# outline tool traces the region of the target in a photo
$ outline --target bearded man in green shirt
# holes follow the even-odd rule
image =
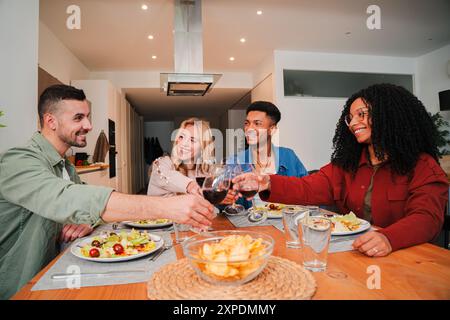
[[[86,135],[92,128],[89,118],[90,108],[83,91],[67,85],[57,85],[47,88],[40,97],[38,108],[41,130],[33,135],[31,139],[25,146],[13,148],[0,155],[0,299],[8,299],[31,279],[59,253],[58,239],[65,224],[70,226],[65,228],[61,238],[67,240],[84,235],[91,230],[91,226],[106,222],[167,218],[176,222],[189,224],[198,228],[206,228],[211,224],[210,220],[214,218],[213,206],[201,197],[190,195],[162,198],[139,195],[129,195],[115,192],[112,188],[86,185],[82,183],[73,166],[64,156],[70,146],[82,147],[86,146]],[[74,227],[69,224],[86,225],[79,227]]]

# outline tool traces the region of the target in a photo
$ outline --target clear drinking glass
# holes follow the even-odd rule
[[[321,210],[319,206],[313,205],[311,205],[306,206],[306,207],[309,212],[309,216],[321,216],[323,215]]]
[[[185,240],[191,236],[191,226],[187,224],[182,224],[173,222],[174,229],[176,242],[179,243],[183,242]]]
[[[308,212],[308,209],[302,207],[296,206],[288,206],[282,209],[282,219],[283,223],[286,242],[286,246],[289,248],[294,248],[296,249],[301,248],[301,242],[299,238],[298,227],[298,223],[299,225],[301,219],[303,219]]]
[[[331,233],[331,221],[326,218],[318,216],[313,216],[308,211],[303,219],[298,220],[298,232],[302,247],[303,259],[303,266],[310,271],[317,272],[325,271],[327,266],[328,250]]]

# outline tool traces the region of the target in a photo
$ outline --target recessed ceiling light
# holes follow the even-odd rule
[[[143,10],[147,10],[148,8],[149,7],[145,4],[142,4],[141,9]]]
[[[156,58],[157,60],[157,56],[155,55],[154,54],[151,58],[155,60]]]
[[[234,57],[230,57],[229,59],[230,61],[234,61],[236,59]]]
[[[263,12],[260,10],[259,9],[256,13],[258,14],[256,15],[262,15]]]
[[[245,38],[241,38],[240,41],[241,43],[245,43],[246,41],[246,39]]]
[[[148,38],[148,39],[153,40],[154,38],[154,36],[153,35],[149,35]]]

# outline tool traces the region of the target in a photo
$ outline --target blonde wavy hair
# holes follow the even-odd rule
[[[194,159],[195,163],[194,169],[196,170],[199,165],[201,166],[201,171],[205,173],[209,172],[209,168],[212,163],[214,163],[215,157],[215,153],[214,142],[209,122],[202,120],[198,118],[193,117],[187,119],[182,122],[174,140],[173,144],[171,157],[175,167],[175,169],[185,175],[187,175],[187,168],[185,164],[179,159],[174,156],[177,142],[182,132],[181,129],[185,129],[189,126],[193,126],[196,134],[200,134],[201,147],[200,156],[198,159]]]

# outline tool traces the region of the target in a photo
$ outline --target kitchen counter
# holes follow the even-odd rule
[[[76,170],[76,171],[79,175],[82,174],[99,171],[104,170],[106,170],[110,166],[106,164],[98,164],[98,165],[80,166],[75,166]]]

